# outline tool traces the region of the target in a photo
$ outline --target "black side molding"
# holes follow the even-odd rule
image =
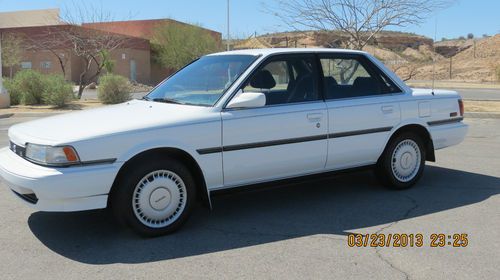
[[[386,132],[392,130],[393,127],[382,127],[380,128],[368,129],[364,130],[360,130],[343,132],[329,134],[329,138],[338,138],[352,136],[367,134],[377,133],[382,132]]]
[[[458,117],[460,118],[457,118],[441,120],[427,122],[428,125],[430,126],[434,126],[447,124],[459,122],[463,121],[464,118],[462,117]]]
[[[367,134],[377,133],[390,131],[394,127],[382,127],[380,128],[368,129],[336,133],[311,136],[294,138],[275,140],[269,141],[257,142],[245,144],[232,145],[220,147],[215,147],[199,149],[196,151],[201,155],[216,153],[219,153],[225,151],[232,151],[248,149],[265,147],[298,143],[308,142],[313,141],[323,140],[331,138],[336,138],[352,136]]]
[[[214,153],[219,153],[223,151],[222,147],[215,147],[213,148],[208,148],[202,149],[198,149],[197,152],[201,155],[209,154]]]
[[[320,135],[304,137],[284,139],[252,143],[226,146],[223,147],[223,151],[233,151],[237,150],[257,148],[273,146],[298,143],[314,141],[327,139],[327,135],[325,133],[324,135]]]

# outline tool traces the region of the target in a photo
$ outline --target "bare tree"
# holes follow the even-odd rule
[[[122,35],[87,28],[83,28],[79,26],[70,26],[70,27],[62,31],[64,36],[70,43],[72,47],[72,52],[84,62],[82,69],[79,75],[79,79],[78,83],[79,87],[78,94],[78,98],[81,98],[84,88],[96,79],[110,62],[110,58],[109,53],[116,49],[123,47],[129,42],[130,38]]]
[[[68,28],[61,29],[61,35],[71,46],[73,54],[83,60],[84,65],[79,76],[79,81],[78,98],[81,98],[84,88],[95,80],[110,64],[110,53],[117,49],[125,47],[130,47],[138,41],[138,39],[110,32],[80,26],[79,23],[91,23],[108,22],[113,21],[112,15],[108,12],[104,11],[102,7],[96,7],[73,2],[73,8],[74,14],[67,14],[62,17],[62,21],[68,24]]]
[[[68,40],[63,34],[62,27],[58,26],[48,26],[40,29],[38,34],[30,34],[29,36],[25,34],[23,37],[23,43],[27,50],[38,51],[47,51],[54,55],[58,61],[63,75],[66,79],[66,64],[69,60],[70,53],[64,51],[68,46],[70,42]]]
[[[282,20],[286,24],[296,29],[310,29],[326,31],[340,31],[348,36],[348,47],[356,49],[361,49],[374,39],[376,34],[389,27],[404,27],[421,23],[437,9],[444,8],[455,0],[276,0],[272,6],[267,5],[265,9]]]
[[[417,73],[418,64],[417,66],[417,64],[405,63],[407,64],[402,64],[395,67],[393,67],[392,71],[398,75],[405,82],[410,80],[414,78]]]

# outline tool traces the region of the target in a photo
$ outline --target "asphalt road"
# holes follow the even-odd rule
[[[464,99],[475,100],[496,100],[500,101],[500,89],[451,89],[457,91]]]
[[[472,127],[466,141],[461,145],[436,152],[438,162],[427,167],[424,176],[416,187],[406,191],[390,191],[380,187],[369,172],[355,173],[256,192],[249,192],[216,197],[213,211],[199,207],[182,230],[172,235],[153,239],[142,239],[127,230],[117,227],[106,210],[74,213],[45,213],[32,211],[19,202],[4,185],[0,186],[0,279],[236,279],[500,279],[500,132],[500,119],[466,119]],[[424,246],[420,248],[352,248],[347,246],[347,233],[420,233],[424,235]],[[468,233],[468,246],[464,248],[429,248],[430,236],[434,233]],[[28,119],[0,119],[0,145],[7,144],[6,130],[11,124]]]

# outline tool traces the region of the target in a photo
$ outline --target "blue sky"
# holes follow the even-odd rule
[[[226,31],[226,0],[132,0],[85,0],[85,2],[98,7],[102,6],[104,10],[111,12],[115,20],[134,19],[171,18],[183,21],[200,24],[205,27],[221,32],[225,35]],[[437,36],[438,40],[444,37],[452,38],[472,33],[477,36],[500,33],[500,0],[457,0],[456,4],[432,17],[420,26],[414,26],[399,30],[425,35],[433,39],[436,20],[437,22]],[[262,6],[263,0],[231,0],[231,36],[243,38],[257,32],[257,34],[286,30],[275,17],[264,12]],[[59,8],[63,11],[72,9],[76,0],[0,0],[0,11],[8,11],[49,8]]]

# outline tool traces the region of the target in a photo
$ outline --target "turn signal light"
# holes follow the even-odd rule
[[[70,147],[67,146],[63,148],[63,151],[66,156],[67,160],[70,162],[75,162],[79,160],[79,159],[74,149]]]

